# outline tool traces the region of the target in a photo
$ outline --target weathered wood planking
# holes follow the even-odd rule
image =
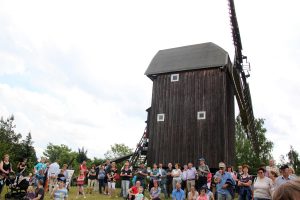
[[[148,164],[161,163],[167,164],[168,162],[185,164],[190,161],[197,163],[198,158],[204,156],[211,167],[217,167],[219,161],[224,161],[228,164],[234,164],[234,138],[235,134],[234,123],[234,95],[233,88],[226,66],[222,68],[211,68],[178,72],[179,76],[179,81],[175,82],[171,82],[171,73],[161,74],[157,75],[153,80],[152,102],[149,112],[148,129],[149,139]],[[206,111],[206,119],[202,120],[197,120],[197,111]],[[157,122],[157,115],[161,113],[165,114],[165,122]]]

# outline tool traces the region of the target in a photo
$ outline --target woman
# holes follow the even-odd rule
[[[130,179],[132,176],[132,172],[129,166],[129,162],[126,162],[122,170],[121,171],[121,175],[120,173],[121,178],[122,182],[121,180],[122,194],[124,199],[126,199],[128,195],[128,192],[130,184]]]
[[[176,187],[176,184],[179,183],[181,183],[181,172],[182,174],[179,163],[176,163],[175,165],[175,169],[173,169],[171,174],[173,178],[172,184],[173,188],[173,191]]]
[[[108,192],[109,196],[113,196],[115,191],[115,187],[117,179],[118,174],[117,173],[118,171],[116,167],[116,163],[114,162],[112,162],[111,167],[107,174],[108,188]]]
[[[87,177],[88,175],[88,184],[87,193],[93,194],[92,193],[93,191],[96,183],[97,175],[95,167],[95,165],[94,163],[89,171]]]
[[[252,190],[251,192],[252,177],[248,174],[249,168],[249,166],[247,165],[243,165],[242,170],[243,170],[243,174],[240,177],[239,182],[238,180],[239,192],[239,200],[248,200],[252,199]]]
[[[153,200],[160,200],[160,194],[161,190],[159,186],[158,188],[158,181],[156,180],[153,181],[153,186],[150,191],[150,199]]]
[[[272,181],[271,195],[272,194],[273,195],[275,188],[275,181],[278,176],[278,174],[274,171],[270,171],[269,176],[269,177]]]
[[[188,194],[188,200],[197,200],[197,199],[199,195],[200,194],[196,191],[195,186],[191,186],[191,189],[189,193]]]
[[[156,163],[154,163],[153,166],[153,168],[150,172],[150,178],[149,189],[149,193],[151,189],[154,185],[154,181],[158,181],[159,179],[159,171],[158,167]]]
[[[263,168],[259,168],[257,172],[257,177],[254,181],[253,187],[254,191],[253,196],[254,196],[254,200],[271,200],[271,190],[273,186],[273,183],[271,179],[265,176],[265,169]]]
[[[238,180],[237,177],[237,173],[233,170],[233,166],[227,166],[226,172],[227,171],[230,175],[231,173],[231,175],[233,179],[233,180],[237,181]]]
[[[9,155],[7,154],[5,154],[2,161],[0,163],[0,194],[1,194],[5,181],[5,180],[9,180],[6,178],[8,178],[9,174],[14,172],[12,169],[12,165],[9,160]],[[6,184],[7,186],[9,183],[9,181],[7,181]]]

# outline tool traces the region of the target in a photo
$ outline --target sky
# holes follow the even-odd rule
[[[152,81],[143,74],[158,50],[208,42],[213,42],[226,50],[230,55],[232,61],[234,54],[227,2],[226,0],[190,0],[186,1],[172,0],[151,0],[71,1],[30,1],[0,0],[0,115],[7,119],[12,113],[15,117],[16,131],[25,136],[31,131],[37,156],[41,156],[48,143],[65,144],[76,151],[81,147],[87,148],[89,157],[103,157],[105,152],[115,143],[122,143],[134,149],[145,129],[146,109],[151,106]],[[271,0],[235,0],[236,9],[243,47],[243,54],[248,56],[251,66],[249,81],[255,118],[265,118],[266,137],[274,143],[273,157],[278,161],[280,155],[288,152],[291,144],[300,153],[300,125],[299,121],[300,81],[298,77],[300,73],[300,15],[298,11],[300,2],[296,0],[277,1]]]

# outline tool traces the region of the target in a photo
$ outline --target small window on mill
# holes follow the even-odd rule
[[[204,111],[198,111],[197,114],[197,119],[200,120],[206,119],[206,112]]]
[[[171,77],[171,82],[174,82],[179,81],[179,74],[172,74]]]
[[[157,114],[157,120],[158,122],[166,120],[165,119],[165,114]]]

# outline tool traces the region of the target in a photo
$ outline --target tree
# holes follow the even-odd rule
[[[236,139],[235,144],[236,142],[235,154],[236,158],[235,159],[236,163],[240,165],[245,163],[248,164],[255,169],[256,169],[263,163],[267,163],[269,159],[273,158],[272,157],[271,153],[273,148],[273,142],[267,139],[265,135],[266,131],[268,131],[264,127],[264,119],[259,118],[254,120],[255,126],[255,130],[257,133],[258,137],[259,151],[259,155],[256,155],[254,151],[253,146],[251,142],[247,137],[247,135],[241,124],[241,119],[239,115],[236,119]]]
[[[24,140],[20,141],[22,139],[22,135],[19,133],[15,133],[15,130],[16,126],[14,123],[14,117],[12,114],[10,117],[4,120],[1,116],[0,123],[0,155],[9,154],[10,156],[10,160],[13,165],[14,168],[20,160],[26,158],[28,162],[27,163],[27,170],[30,171],[33,167],[37,159],[35,149],[34,149],[31,135],[30,131]]]
[[[293,167],[296,173],[296,174],[300,174],[300,166],[299,155],[297,151],[295,150],[294,150],[293,146],[290,146],[290,150],[287,155],[288,160],[289,160],[288,164]]]
[[[115,145],[111,145],[111,150],[107,151],[104,155],[106,159],[111,159],[121,157],[132,153],[133,151],[133,150],[124,144],[113,144]]]
[[[88,159],[87,154],[87,150],[84,149],[84,147],[80,148],[82,149],[78,148],[77,162],[80,163],[84,162],[82,161],[87,161]]]
[[[77,158],[77,153],[73,151],[67,146],[63,144],[59,145],[55,145],[51,143],[49,143],[46,148],[42,155],[44,155],[48,158],[50,162],[59,161],[60,164],[70,164],[70,162]]]

